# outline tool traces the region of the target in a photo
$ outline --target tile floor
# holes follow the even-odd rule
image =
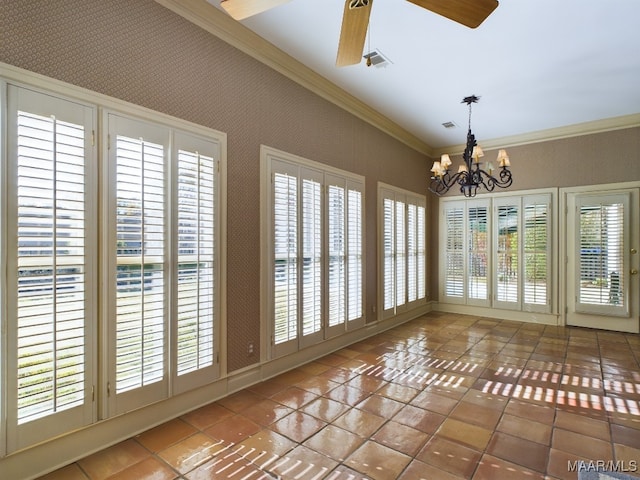
[[[575,328],[555,327],[433,312],[194,411],[43,477],[47,480],[204,479],[256,480],[260,479],[333,480],[423,480],[576,479],[575,461],[581,459],[628,470],[640,469],[640,336]]]

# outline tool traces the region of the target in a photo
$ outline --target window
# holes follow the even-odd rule
[[[391,186],[379,184],[378,193],[381,222],[381,244],[382,286],[382,318],[396,315],[426,300],[426,253],[425,246],[426,240],[425,221],[426,201],[425,197]]]
[[[440,234],[440,243],[445,246],[441,254],[441,261],[446,267],[443,272],[443,279],[441,289],[441,298],[448,303],[463,303],[484,306],[489,305],[489,283],[491,278],[490,265],[490,203],[485,199],[477,199],[472,203],[465,201],[448,201],[443,205]]]
[[[576,251],[578,252],[576,266],[577,270],[576,279],[576,312],[628,316],[630,311],[625,292],[629,289],[625,284],[626,277],[625,272],[629,271],[628,260],[625,256],[627,251],[628,235],[625,231],[625,224],[628,224],[630,203],[628,193],[604,195],[581,195],[576,198],[577,222]]]
[[[6,227],[11,234],[7,235],[7,268],[8,382],[8,447],[10,451],[92,421],[94,413],[88,392],[92,386],[95,344],[93,339],[96,309],[91,294],[95,281],[95,204],[89,196],[96,163],[96,153],[92,143],[96,112],[94,108],[14,86],[8,86],[8,166]]]
[[[268,267],[264,269],[270,275],[265,281],[268,286],[268,300],[265,306],[271,318],[271,355],[275,357],[292,352],[364,324],[363,291],[363,201],[364,183],[361,177],[265,147],[262,156],[265,191],[268,195],[264,202],[263,216],[268,219],[267,243],[269,253],[267,257]]]
[[[215,142],[166,127],[115,113],[107,113],[105,123],[112,143],[109,147],[109,176],[112,188],[107,215],[115,227],[106,231],[105,245],[114,245],[112,274],[107,281],[113,307],[109,310],[110,346],[109,390],[114,392],[110,396],[109,415],[118,414],[208,382],[217,376],[216,315],[217,308],[216,235],[216,212],[220,204],[216,193],[218,156]]]
[[[440,296],[442,302],[453,303],[547,313],[551,311],[551,227],[552,195],[544,193],[519,196],[498,196],[467,200],[442,200],[442,216],[440,226],[440,243],[443,247],[440,261],[442,266]]]
[[[102,132],[96,130],[98,105],[81,102],[9,83],[1,99],[7,110],[6,128],[1,134],[7,146],[2,185],[2,225],[5,248],[2,308],[7,314],[2,320],[8,338],[0,360],[6,372],[0,403],[2,407],[7,453],[124,412],[211,382],[219,376],[220,270],[220,188],[221,136],[202,128],[196,133],[156,122],[105,110]],[[96,150],[102,138],[105,152]],[[102,171],[97,167],[102,153]],[[103,382],[97,372],[105,372]]]

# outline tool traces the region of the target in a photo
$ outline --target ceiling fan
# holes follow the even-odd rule
[[[344,10],[336,63],[338,67],[356,64],[360,62],[362,58],[371,9],[373,0],[346,0]],[[417,5],[470,28],[477,28],[493,11],[498,5],[498,0],[407,0]],[[231,17],[237,20],[241,20],[288,2],[292,0],[222,0],[221,5]]]

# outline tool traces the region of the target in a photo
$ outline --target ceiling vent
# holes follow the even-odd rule
[[[441,124],[447,129],[456,128],[457,126],[454,122],[448,121]]]
[[[387,58],[378,50],[374,50],[362,56],[367,62],[367,66],[373,66],[379,68],[385,67],[391,63],[388,58]]]

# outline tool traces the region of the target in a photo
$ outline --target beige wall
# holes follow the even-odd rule
[[[508,148],[514,181],[509,191],[526,190],[553,187],[569,187],[610,184],[640,180],[640,127],[631,128],[555,140]],[[431,252],[430,257],[431,298],[435,300],[438,296],[438,241],[437,222],[439,205],[437,199],[432,199],[431,205],[432,229],[430,237]],[[497,151],[484,150],[486,158],[495,158]],[[455,168],[461,161],[461,156],[456,156],[453,160]]]
[[[368,321],[373,320],[372,307],[376,298],[376,188],[379,181],[424,194],[429,163],[424,156],[233,48],[151,0],[62,0],[50,1],[16,0],[0,2],[0,61],[64,81],[225,132],[228,136],[227,260],[228,370],[233,371],[254,362],[256,357],[246,358],[247,344],[260,345],[259,276],[259,150],[262,144],[366,176],[366,294]]]
[[[244,353],[249,342],[259,346],[259,207],[256,201],[259,190],[259,145],[263,144],[366,176],[367,321],[375,319],[371,309],[377,297],[376,222],[376,185],[380,181],[425,194],[431,160],[307,90],[181,18],[151,0],[55,1],[16,0],[0,2],[0,61],[61,80],[228,133],[228,265],[227,288],[229,372],[253,362]],[[514,178],[513,190],[612,183],[640,179],[640,127],[509,148]],[[430,275],[428,286],[430,299],[437,299],[437,198],[427,194],[430,205]]]

